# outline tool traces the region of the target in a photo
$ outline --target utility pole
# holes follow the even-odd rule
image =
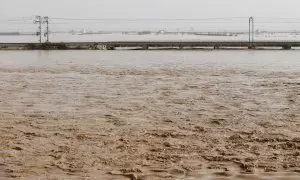
[[[254,37],[255,33],[254,24],[254,18],[252,16],[252,43],[254,46]]]
[[[255,18],[251,17],[249,19],[249,48],[252,48],[250,49],[254,48],[254,19]]]
[[[49,42],[49,17],[47,16],[46,15],[43,19],[43,23],[46,23],[46,31],[44,35],[46,36],[46,42]]]
[[[40,16],[36,16],[34,22],[34,24],[38,24],[39,25],[38,28],[37,36],[39,36],[39,42],[42,43],[42,17]]]

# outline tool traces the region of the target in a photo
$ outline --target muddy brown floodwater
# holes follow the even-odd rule
[[[293,180],[300,179],[300,68],[299,63],[300,51],[258,51],[254,52],[242,51],[214,51],[210,52],[184,51],[121,51],[107,52],[83,51],[69,52],[53,51],[7,52],[1,51],[0,59],[0,179],[112,179],[151,180],[159,179],[214,180],[236,179],[241,180]]]

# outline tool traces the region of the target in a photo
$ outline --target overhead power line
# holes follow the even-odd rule
[[[217,20],[228,20],[245,19],[249,17],[240,17],[222,18],[65,18],[53,17],[49,19],[52,20],[56,20],[75,21],[198,21]]]

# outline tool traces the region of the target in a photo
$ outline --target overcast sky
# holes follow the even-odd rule
[[[106,18],[139,19],[147,18],[166,19],[186,19],[232,17],[247,17],[251,16],[258,17],[263,17],[300,18],[300,0],[207,0],[84,0],[86,1],[78,0],[0,0],[0,20],[23,17],[32,17],[35,15],[48,16],[51,18]],[[182,22],[170,23],[162,22],[124,23],[109,22],[103,23],[92,23],[84,21],[68,22],[64,21],[63,23],[51,22],[51,30],[61,30],[78,29],[83,28],[91,30],[120,29],[145,29],[150,30],[151,28],[156,29],[172,30],[177,29],[184,30],[189,29],[210,30],[239,30],[237,29],[247,30],[248,26],[247,18],[240,22],[228,24],[217,22],[210,24],[206,24],[198,22]],[[33,25],[32,20],[28,20],[27,24],[11,23],[8,25],[0,21],[0,30],[5,31],[31,31],[36,29],[36,25]],[[283,27],[281,23],[277,25],[271,24],[256,24],[256,28],[261,30],[286,28],[287,29],[300,29],[300,19],[298,27],[298,23],[286,24]]]
[[[65,17],[88,18],[100,18],[104,17],[125,18],[190,18],[213,17],[242,17],[246,16],[281,17],[300,17],[300,0],[83,0],[4,0],[0,0],[0,19],[23,16],[25,17],[38,14],[53,17]]]

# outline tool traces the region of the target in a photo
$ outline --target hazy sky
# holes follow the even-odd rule
[[[246,16],[281,17],[300,17],[300,0],[83,0],[4,0],[0,0],[0,19],[15,17],[25,17],[39,14],[44,16],[57,17],[95,18],[108,18],[112,17],[117,18],[190,18],[213,17],[242,17]]]
[[[300,5],[300,0],[206,0],[84,0],[86,1],[78,0],[0,0],[0,26],[0,30],[5,31],[32,31],[36,29],[36,25],[32,24],[32,20],[27,20],[26,24],[21,24],[15,22],[8,24],[4,24],[3,20],[7,19],[23,17],[32,17],[35,15],[48,16],[51,18],[107,18],[140,19],[146,18],[167,19],[189,19],[230,17],[247,17],[251,16],[258,17],[263,17],[300,18]],[[183,30],[192,29],[213,31],[230,30],[239,30],[237,29],[247,30],[249,21],[245,18],[240,22],[229,23],[219,22],[215,22],[208,24],[201,22],[182,22],[178,23],[156,22],[121,23],[111,22],[99,23],[83,21],[69,22],[57,22],[57,20],[52,21],[51,29],[56,31],[83,28],[91,30],[105,30],[105,28],[109,30],[118,29],[141,29],[146,30],[155,29],[174,30],[178,29]],[[299,23],[283,24],[262,24],[256,23],[256,28],[261,30],[272,29],[280,29],[284,28],[289,30],[294,29],[300,29],[300,19]]]

